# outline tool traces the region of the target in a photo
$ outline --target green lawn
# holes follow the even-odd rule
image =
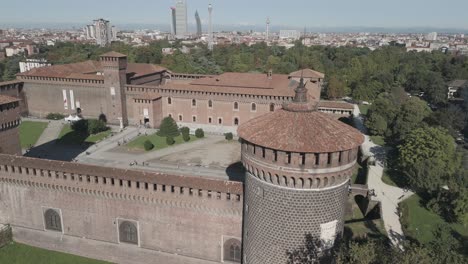
[[[62,144],[77,145],[84,144],[82,143],[89,144],[93,144],[105,138],[111,134],[111,130],[109,130],[96,134],[90,135],[79,133],[73,130],[69,124],[65,124],[67,125],[64,125],[58,137],[58,142]]]
[[[382,181],[386,184],[393,186],[398,187],[398,186],[392,179],[389,174],[388,170],[386,169],[385,168],[382,176]]]
[[[422,243],[426,243],[436,239],[433,235],[433,232],[436,228],[438,224],[444,223],[444,220],[438,215],[432,212],[421,206],[420,202],[421,200],[419,196],[414,195],[409,198],[401,203],[400,205],[403,215],[401,219],[402,224],[405,234],[412,237],[416,239]],[[449,225],[454,230],[464,236],[468,236],[468,227],[464,227],[463,225],[457,223],[453,223]]]
[[[367,115],[369,107],[370,107],[370,105],[366,105],[360,104],[358,106],[362,115]]]
[[[380,146],[384,146],[385,144],[385,142],[384,137],[380,136],[370,136],[372,142]]]
[[[19,127],[20,140],[22,149],[23,148],[28,148],[29,146],[33,146],[37,141],[43,132],[46,128],[48,124],[48,123],[44,122],[28,121],[23,121]]]
[[[352,236],[354,238],[358,238],[366,236],[379,236],[386,235],[386,233],[382,219],[376,219],[372,220],[368,219],[365,219],[361,211],[354,200],[350,199],[349,203],[351,204],[352,210],[351,214],[348,213],[345,217],[346,222],[345,223],[345,233]]]
[[[18,243],[14,242],[0,249],[0,263],[11,264],[104,264],[109,262],[100,261],[64,253],[42,249]]]
[[[164,148],[169,146],[166,143],[166,139],[165,137],[161,137],[155,134],[150,135],[146,136],[143,135],[128,143],[126,146],[130,149],[144,150],[144,149],[143,145],[146,140],[150,140],[153,144],[154,146],[153,150],[156,150]],[[182,135],[179,136],[174,138],[175,142],[174,146],[175,145],[179,144],[184,143],[182,136]],[[190,142],[197,140],[197,137],[190,135]]]

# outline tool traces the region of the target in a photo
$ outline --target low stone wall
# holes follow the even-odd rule
[[[8,225],[0,225],[0,248],[6,245],[12,241],[12,230],[10,226]]]

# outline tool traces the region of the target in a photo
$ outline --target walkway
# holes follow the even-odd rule
[[[413,194],[411,191],[404,191],[403,189],[385,184],[381,179],[384,171],[385,151],[384,147],[376,145],[371,141],[369,136],[365,134],[365,141],[362,146],[362,151],[365,156],[374,157],[376,161],[376,165],[374,166],[368,165],[369,169],[367,183],[370,190],[374,189],[375,195],[371,198],[374,200],[380,201],[382,209],[382,218],[384,222],[384,225],[390,239],[394,245],[400,246],[400,242],[404,239],[404,234],[402,230],[398,209],[398,203],[409,197]],[[363,123],[363,118],[357,105],[354,105],[354,119],[356,127],[366,134],[366,129]]]
[[[47,122],[48,124],[46,128],[41,135],[35,145],[35,146],[39,146],[54,140],[58,137],[62,128],[65,123],[65,121],[61,120],[53,120],[39,119],[27,118],[23,118],[23,120],[28,121],[43,122]]]

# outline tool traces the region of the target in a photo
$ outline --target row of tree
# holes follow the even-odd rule
[[[468,79],[468,60],[466,56],[458,56],[435,51],[431,53],[406,52],[405,48],[397,47],[384,47],[372,51],[366,48],[313,46],[308,48],[298,42],[290,49],[274,45],[268,47],[264,42],[248,46],[244,44],[235,45],[217,46],[212,52],[207,49],[206,45],[200,44],[189,45],[190,52],[184,53],[179,50],[182,45],[179,41],[170,43],[166,40],[151,42],[148,46],[135,47],[119,42],[113,43],[111,47],[104,48],[89,44],[67,43],[58,43],[54,46],[40,46],[40,54],[34,56],[48,59],[53,64],[69,63],[87,60],[97,60],[101,54],[113,50],[127,55],[130,62],[148,63],[159,64],[175,72],[203,74],[218,74],[224,72],[267,72],[270,68],[273,72],[287,74],[302,68],[309,68],[326,73],[326,81],[324,96],[331,98],[350,96],[357,100],[373,101],[383,92],[389,93],[396,87],[401,87],[409,93],[414,94],[424,93],[428,102],[432,104],[442,104],[446,102],[446,82],[456,79]],[[11,79],[17,69],[17,65],[4,65],[3,68],[8,69],[9,73],[6,79]],[[163,56],[162,48],[175,48],[174,54]]]

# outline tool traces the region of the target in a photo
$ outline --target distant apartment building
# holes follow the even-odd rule
[[[98,20],[94,20],[92,25],[88,25],[84,28],[86,37],[88,39],[92,39],[96,40],[96,44],[102,47],[107,46],[113,41],[117,39],[117,29],[115,26],[111,26],[110,22],[108,20],[100,19],[96,19]]]
[[[437,32],[430,32],[432,33],[428,33],[426,36],[426,40],[431,41],[435,41],[437,40],[437,36],[438,36]]]
[[[178,0],[176,4],[176,8],[175,13],[176,11],[176,37],[183,38],[188,35],[187,14],[187,5],[186,0]]]
[[[300,32],[297,30],[280,30],[280,36],[279,34],[280,39],[292,39],[296,40],[300,38]]]
[[[48,60],[42,59],[28,59],[24,62],[19,62],[20,70],[21,73],[28,71],[32,70],[31,69],[48,66],[51,66],[51,64],[46,61]]]
[[[29,56],[38,53],[38,51],[35,45],[33,44],[26,44],[22,43],[22,44],[11,46],[5,48],[5,53],[6,57],[9,57],[21,54],[25,54],[25,56]]]
[[[468,89],[468,80],[454,80],[448,84],[448,99],[461,99],[462,91],[464,89]]]

